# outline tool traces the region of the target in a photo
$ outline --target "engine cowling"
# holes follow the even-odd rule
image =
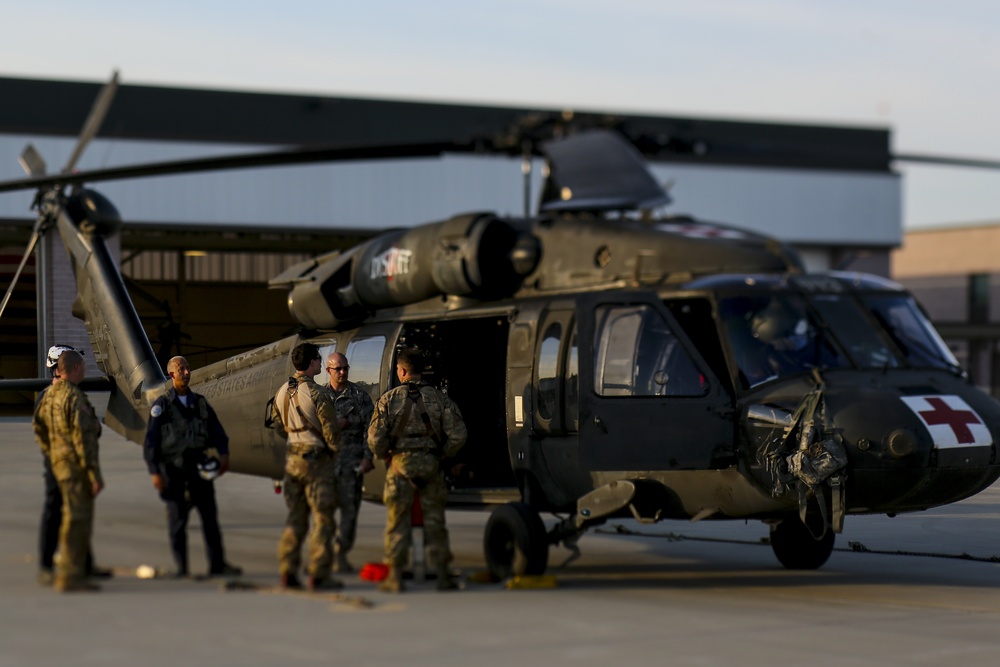
[[[415,303],[440,295],[450,295],[492,299],[512,294],[537,264],[539,256],[538,242],[531,235],[517,229],[512,223],[487,212],[457,216],[445,221],[386,233],[342,254],[334,253],[297,265],[271,281],[271,286],[290,288],[289,306],[292,316],[302,325],[317,329],[333,329],[354,324],[375,310]]]

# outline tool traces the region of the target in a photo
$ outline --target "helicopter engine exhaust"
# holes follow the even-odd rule
[[[378,236],[346,254],[335,253],[296,265],[270,282],[270,286],[289,288],[289,308],[293,317],[304,326],[316,329],[332,329],[350,325],[374,310],[411,304],[442,295],[495,299],[514,293],[525,277],[535,269],[541,255],[537,239],[491,214],[460,215],[442,222],[412,229],[398,230]]]

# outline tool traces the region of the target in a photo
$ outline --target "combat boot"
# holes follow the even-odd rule
[[[391,593],[402,593],[405,589],[402,579],[402,571],[398,568],[394,566],[390,566],[388,575],[378,586],[379,591]]]
[[[56,577],[52,587],[58,592],[94,592],[102,590],[100,586],[83,579]]]
[[[281,588],[286,589],[301,589],[302,587],[301,583],[298,578],[294,573],[281,574],[280,583]]]
[[[335,560],[333,566],[333,572],[342,574],[354,572],[354,568],[347,559],[345,553],[338,551],[336,554]]]
[[[438,591],[446,591],[457,590],[458,586],[451,577],[451,573],[447,567],[438,567],[436,575],[436,587]]]
[[[310,575],[308,579],[308,590],[312,592],[329,591],[341,590],[344,586],[342,582],[337,579],[330,577],[327,578]]]

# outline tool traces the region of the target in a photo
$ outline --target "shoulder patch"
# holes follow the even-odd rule
[[[164,412],[162,407],[158,402],[152,406],[150,413],[151,417],[156,418],[160,416]]]

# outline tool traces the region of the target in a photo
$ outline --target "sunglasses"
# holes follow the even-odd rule
[[[327,367],[326,369],[327,371],[332,372],[340,372],[349,370],[350,366],[346,365],[347,366]]]

